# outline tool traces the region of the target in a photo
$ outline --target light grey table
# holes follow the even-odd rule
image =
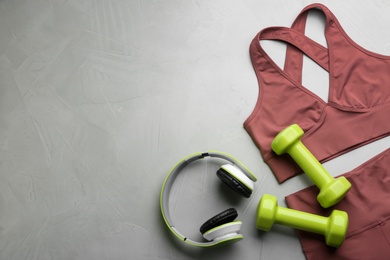
[[[288,1],[240,0],[236,1],[176,0],[111,0],[78,1],[74,0],[0,0],[0,170],[0,259],[287,259],[305,259],[293,229],[278,226],[266,234],[255,229],[255,212],[259,198],[265,193],[277,195],[280,205],[285,205],[283,197],[312,184],[305,176],[299,176],[279,185],[266,165],[242,124],[255,105],[258,92],[257,82],[249,58],[248,50],[250,42],[257,32],[266,26],[277,25],[289,26],[299,11],[311,1]],[[168,232],[159,211],[159,194],[164,178],[174,164],[188,154],[209,149],[220,150],[235,155],[260,178],[250,199],[242,199],[231,192],[215,177],[217,163],[201,162],[191,167],[181,175],[173,189],[171,211],[178,227],[190,237],[200,239],[198,228],[204,220],[228,207],[236,207],[243,224],[244,240],[231,246],[205,250],[186,246]],[[321,1],[334,12],[349,35],[362,46],[376,52],[390,55],[390,7],[388,1]],[[389,139],[385,138],[326,163],[325,167],[334,175],[349,171],[389,146]],[[328,88],[328,75],[309,60],[305,59],[303,84],[326,100]],[[309,18],[307,34],[326,46],[323,34],[323,16],[314,13]],[[284,44],[265,41],[263,46],[279,64],[283,64]]]

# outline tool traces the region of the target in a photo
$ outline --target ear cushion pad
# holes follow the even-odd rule
[[[233,190],[247,198],[248,198],[251,196],[252,192],[253,191],[239,181],[238,179],[233,176],[228,172],[225,170],[221,168],[216,173],[219,178],[227,185]]]
[[[205,222],[200,228],[200,232],[203,234],[209,230],[210,230],[218,226],[231,222],[237,218],[238,214],[236,210],[237,209],[231,208],[228,209],[216,215]]]

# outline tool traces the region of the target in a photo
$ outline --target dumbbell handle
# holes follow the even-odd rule
[[[325,235],[325,231],[327,230],[328,220],[330,218],[321,216],[295,210],[287,208],[279,207],[279,205],[277,211],[275,215],[275,222],[279,224],[306,231],[308,231],[319,234]]]
[[[333,179],[331,175],[328,172],[323,166],[314,156],[300,140],[299,140],[287,150],[290,155],[315,184],[321,189],[324,185],[332,181]]]

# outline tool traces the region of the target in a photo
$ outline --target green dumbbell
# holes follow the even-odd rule
[[[264,194],[259,203],[257,209],[256,227],[261,230],[265,231],[269,231],[274,223],[287,226],[298,229],[324,235],[326,239],[326,244],[333,247],[337,247],[341,246],[345,238],[348,226],[348,215],[346,212],[334,209],[329,217],[325,217],[292,209],[284,208],[277,205],[277,199],[275,196]]]
[[[334,205],[344,198],[344,197],[351,187],[351,183],[343,176],[336,179],[332,177],[300,140],[304,132],[296,123],[283,130],[276,136],[271,145],[274,152],[279,155],[286,153],[289,154],[316,185],[321,190],[317,197],[318,202],[320,203],[322,207],[327,208]]]

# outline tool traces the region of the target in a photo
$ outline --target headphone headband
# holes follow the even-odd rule
[[[170,215],[169,206],[169,195],[174,182],[179,173],[188,165],[193,162],[202,159],[206,157],[214,157],[223,159],[231,163],[240,169],[247,177],[253,181],[257,181],[256,176],[246,167],[238,160],[229,154],[218,151],[211,150],[206,152],[198,152],[190,155],[184,158],[175,165],[170,171],[166,177],[162,186],[160,197],[160,209],[163,217],[166,224],[173,234],[177,236],[181,240],[185,242],[194,246],[203,247],[210,247],[222,243],[224,243],[238,239],[242,239],[242,235],[238,235],[224,240],[213,241],[207,242],[198,242],[190,239],[185,236],[179,232],[173,223]]]

